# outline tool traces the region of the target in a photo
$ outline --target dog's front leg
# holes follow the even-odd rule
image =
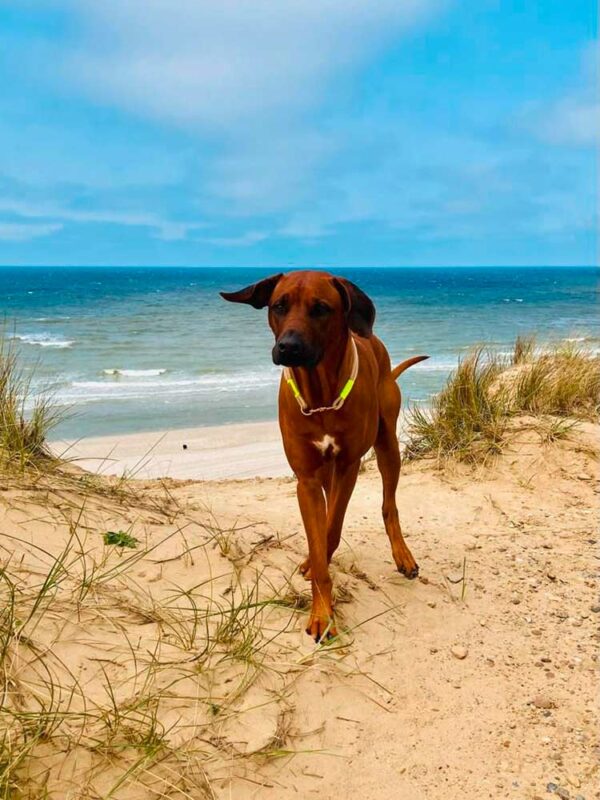
[[[308,542],[312,588],[312,608],[307,631],[316,641],[336,635],[333,619],[332,598],[332,586],[328,568],[327,547],[326,507],[321,482],[314,476],[298,476],[297,496]]]
[[[339,546],[345,514],[350,499],[356,482],[360,467],[360,458],[350,463],[338,462],[335,467],[331,489],[328,497],[327,514],[328,563],[333,555]]]

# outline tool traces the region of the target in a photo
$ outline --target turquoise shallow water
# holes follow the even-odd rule
[[[146,268],[36,268],[0,267],[0,295],[6,335],[14,339],[36,388],[51,387],[58,403],[72,410],[56,434],[71,437],[274,419],[279,371],[270,361],[272,338],[266,324],[266,312],[224,303],[217,292],[241,287],[269,273],[258,269]],[[429,353],[431,359],[405,373],[401,380],[405,402],[424,402],[439,389],[460,355],[477,342],[488,342],[508,351],[517,334],[535,332],[540,340],[581,339],[597,350],[600,344],[597,298],[598,270],[574,267],[523,269],[511,268],[375,269],[337,270],[367,290],[377,306],[376,333],[385,341],[394,363],[416,353]]]

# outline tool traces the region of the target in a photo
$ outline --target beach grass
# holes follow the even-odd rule
[[[511,360],[513,365],[517,365],[523,363],[531,361],[535,356],[536,340],[533,335],[524,336],[520,335],[516,337]]]
[[[533,337],[519,337],[515,343],[512,355],[507,357],[489,348],[478,347],[461,360],[440,393],[434,397],[428,408],[415,407],[408,411],[408,440],[406,453],[409,458],[433,456],[439,459],[454,458],[462,461],[481,462],[501,452],[508,442],[515,418],[530,418],[529,427],[542,431],[546,441],[555,441],[566,436],[578,419],[597,420],[600,414],[600,359],[588,350],[573,343],[562,343],[549,347],[537,347]]]
[[[461,459],[481,459],[501,449],[506,431],[508,402],[506,390],[497,386],[498,378],[502,371],[502,365],[498,358],[479,347],[460,362],[456,371],[451,375],[442,391],[434,398],[430,407],[425,409],[416,407],[409,411],[408,419],[410,440],[407,449],[408,454],[413,457],[434,453],[438,455],[451,455]]]
[[[128,556],[90,543],[84,527],[73,528],[57,554],[24,539],[11,541],[14,555],[3,560],[0,572],[0,798],[56,796],[56,785],[64,785],[63,761],[70,755],[81,763],[90,797],[143,797],[148,796],[213,797],[206,766],[222,757],[221,740],[228,723],[237,720],[239,706],[260,676],[274,669],[284,676],[280,639],[305,607],[290,601],[288,580],[275,589],[258,571],[246,570],[243,578],[214,545],[214,517],[201,547],[194,552],[206,559],[203,581],[158,596],[135,573],[135,566],[156,562],[157,551],[171,550],[181,530]],[[92,628],[101,639],[110,632],[110,644],[90,652],[88,659],[101,674],[102,691],[90,691],[83,676],[60,653],[73,645],[67,630],[77,620],[80,626],[76,639],[85,640]],[[273,746],[260,751],[282,748],[284,715],[276,708]],[[225,562],[225,574],[215,574],[215,559]],[[185,559],[189,548],[184,540],[176,558]],[[229,751],[228,760],[248,757],[244,752]],[[181,719],[188,707],[195,709],[191,719],[183,723]]]
[[[58,797],[66,786],[79,797],[130,798],[153,796],[208,798],[213,796],[206,765],[221,758],[222,730],[239,715],[237,709],[262,674],[281,662],[281,638],[303,609],[289,600],[289,579],[282,575],[279,585],[248,567],[255,551],[244,552],[236,543],[237,529],[224,527],[204,508],[200,520],[187,517],[171,493],[168,481],[154,481],[148,493],[130,478],[107,478],[82,472],[67,461],[52,456],[45,441],[60,417],[49,395],[33,396],[30,381],[20,368],[17,352],[0,342],[0,474],[11,510],[23,515],[18,528],[27,531],[23,537],[2,530],[0,537],[0,799]],[[143,565],[197,564],[202,561],[201,577],[191,586],[172,586],[157,593],[138,573]],[[104,638],[86,657],[100,675],[93,692],[66,653],[99,631]],[[272,750],[282,747],[284,719],[276,709]],[[148,518],[165,534],[148,538],[145,528]],[[187,706],[196,709],[190,723],[180,722]],[[190,525],[195,531],[192,542],[185,537]],[[231,751],[228,760],[248,755]],[[43,532],[51,526],[54,532],[49,540]]]
[[[512,413],[528,413],[540,415],[570,416],[584,419],[597,420],[600,413],[600,360],[585,349],[574,343],[559,344],[550,351],[533,351],[525,361],[518,372],[512,385],[511,408]]]
[[[41,468],[53,460],[46,443],[49,434],[63,417],[62,412],[57,409],[50,393],[33,394],[30,378],[19,365],[18,354],[6,336],[0,335],[0,466],[5,470],[10,469]]]

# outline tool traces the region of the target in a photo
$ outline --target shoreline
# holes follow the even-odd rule
[[[63,439],[50,442],[52,452],[90,472],[103,475],[120,476],[124,474],[141,479],[168,478],[203,480],[220,480],[259,477],[283,477],[292,475],[284,453],[277,421],[230,424],[127,434],[116,434],[82,438],[76,441]]]
[[[250,422],[126,434],[118,434],[87,437],[78,440],[60,439],[49,442],[51,452],[91,473],[108,476],[127,476],[140,479],[166,478],[200,480],[216,480],[289,477],[293,475],[284,453],[278,421]],[[398,433],[404,428],[406,411],[403,407],[398,422]]]

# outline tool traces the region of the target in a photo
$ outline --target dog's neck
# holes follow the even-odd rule
[[[347,330],[342,333],[337,341],[330,342],[323,357],[317,366],[311,369],[300,367],[293,368],[300,392],[309,408],[315,408],[332,405],[339,395],[342,388],[350,376],[353,364],[353,353],[351,345],[351,332]]]

